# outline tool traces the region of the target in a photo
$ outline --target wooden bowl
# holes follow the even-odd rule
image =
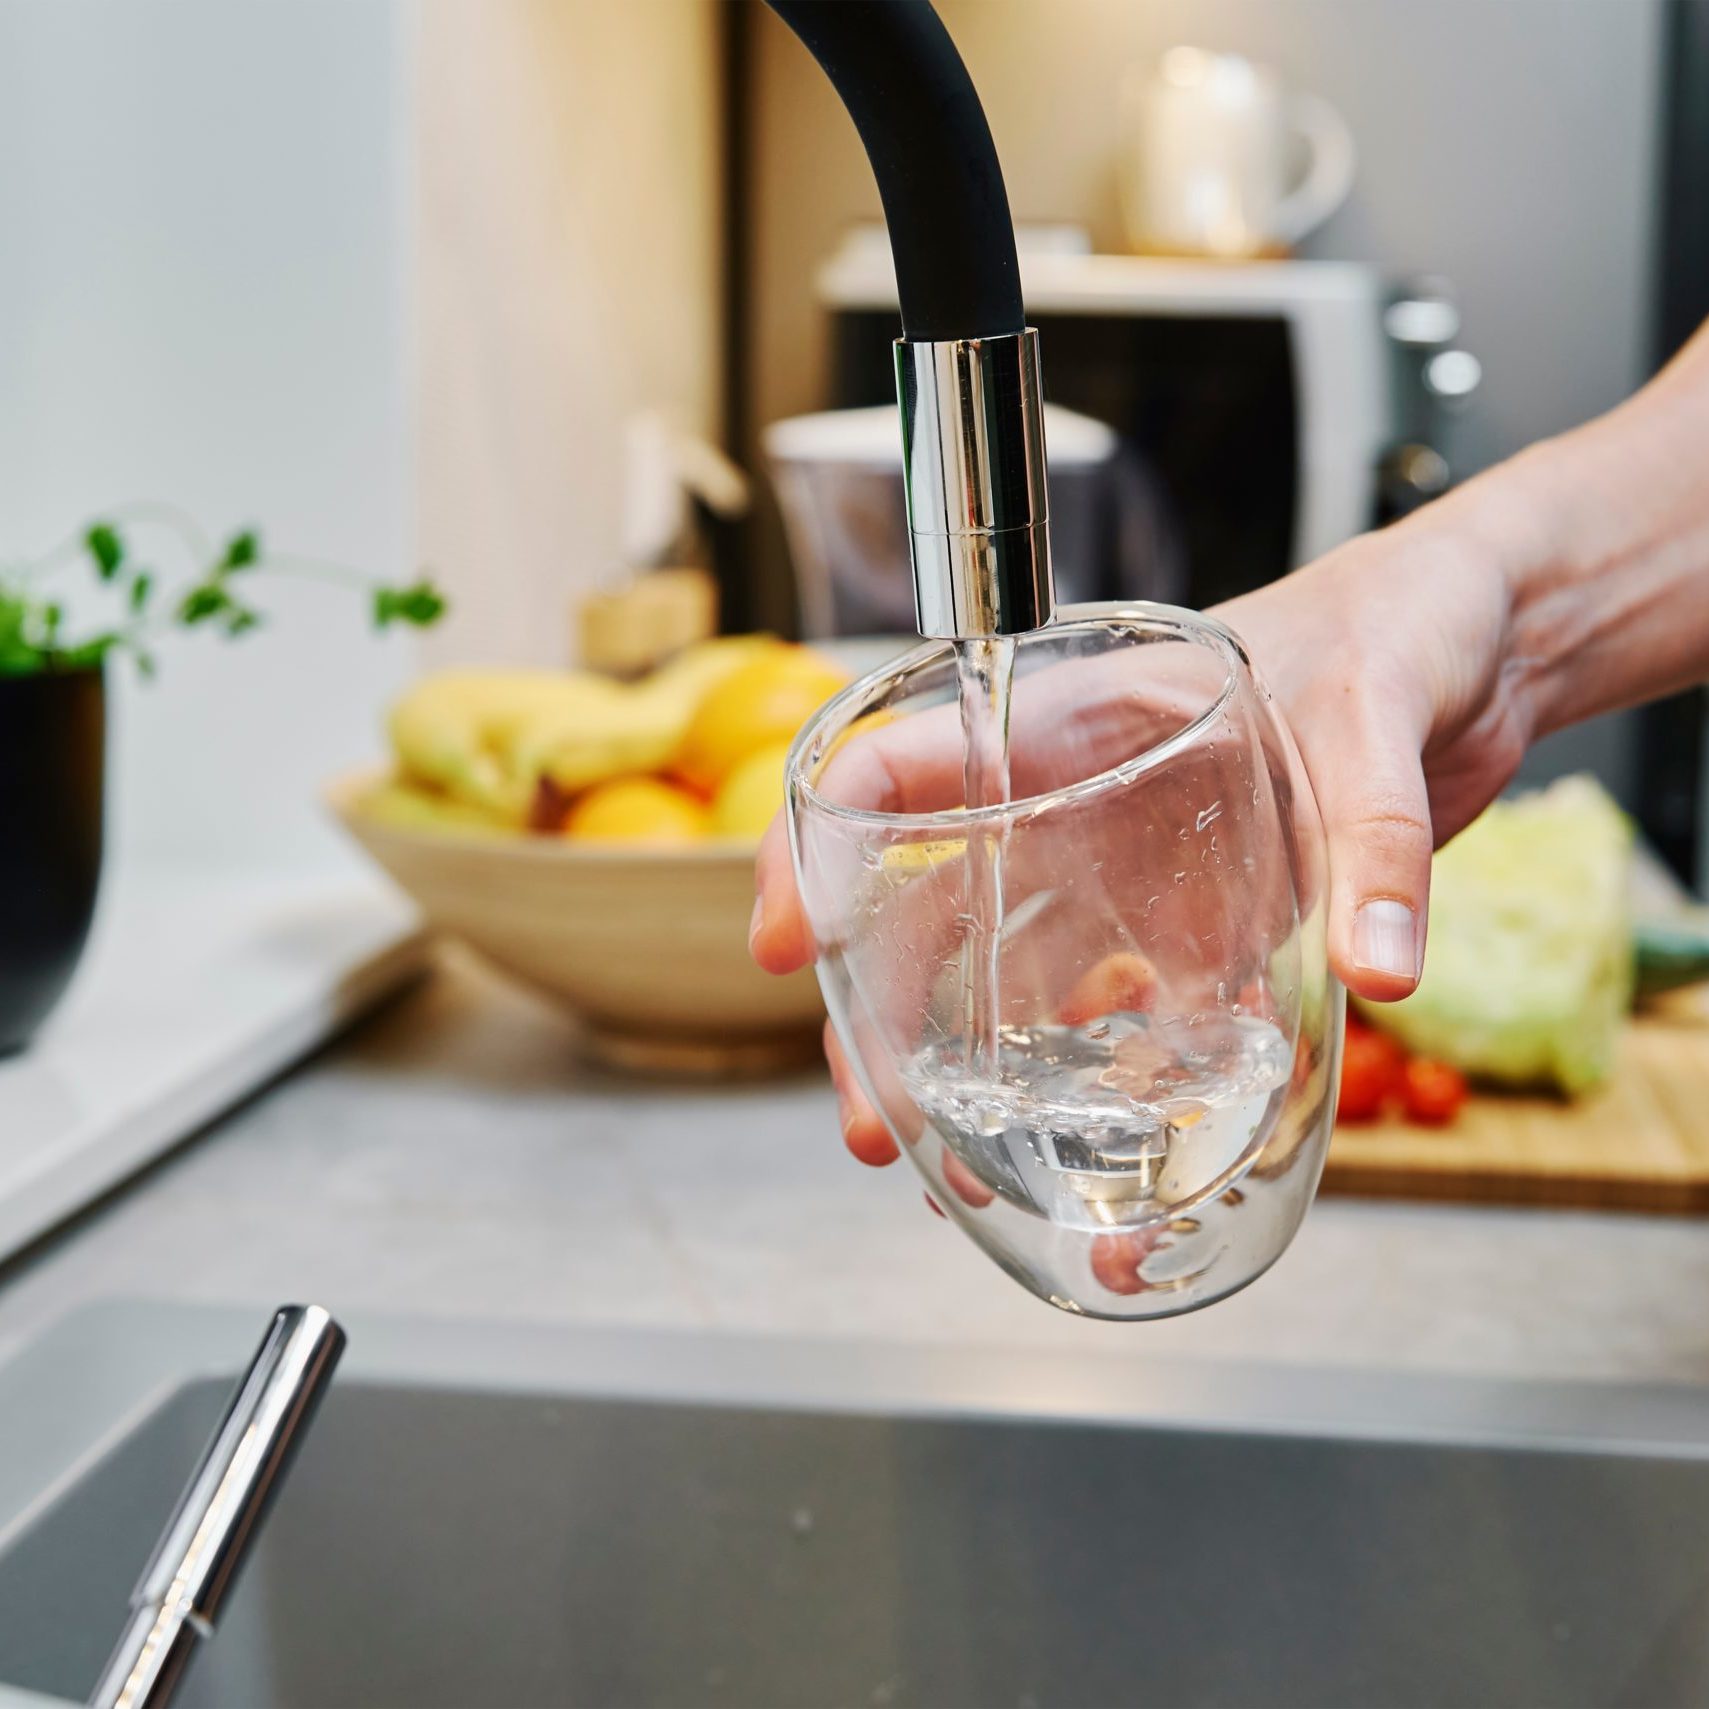
[[[339,779],[327,792],[328,805],[352,836],[416,902],[430,925],[464,942],[497,967],[557,1001],[580,1018],[593,1053],[614,1065],[646,1071],[728,1076],[770,1072],[813,1058],[824,1011],[811,969],[781,978],[762,973],[748,957],[747,934],[754,896],[753,849],[730,843],[678,850],[623,849],[573,843],[559,838],[392,825],[365,817],[360,803],[384,774],[368,772]]]

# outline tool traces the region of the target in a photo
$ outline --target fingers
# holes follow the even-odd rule
[[[1152,1230],[1098,1235],[1092,1242],[1090,1260],[1093,1276],[1100,1285],[1116,1295],[1133,1296],[1148,1291],[1151,1287],[1141,1273],[1141,1267],[1158,1242],[1159,1235]]]
[[[778,812],[765,834],[756,861],[756,898],[749,931],[749,952],[760,967],[773,974],[786,974],[810,963],[814,955],[813,940],[794,876],[783,812]]]
[[[875,1167],[890,1164],[899,1156],[899,1150],[882,1119],[867,1100],[850,1068],[844,1051],[831,1023],[827,1020],[824,1030],[824,1050],[838,1097],[844,1142],[851,1154],[864,1163]]]
[[[824,1028],[824,1050],[838,1097],[844,1143],[855,1158],[871,1166],[883,1166],[895,1161],[901,1153],[891,1133],[860,1087],[832,1023],[827,1021]],[[980,1209],[992,1203],[996,1195],[946,1147],[942,1163],[944,1184],[971,1208]],[[943,1214],[928,1192],[927,1204],[939,1214]]]
[[[1404,714],[1393,708],[1360,709],[1340,704],[1330,718],[1302,720],[1295,729],[1324,821],[1330,854],[1329,951],[1334,970],[1350,990],[1369,999],[1388,1002],[1408,995],[1416,985],[1422,964],[1433,836],[1428,794],[1420,756],[1423,741]]]
[[[972,1209],[981,1209],[991,1204],[997,1195],[988,1187],[946,1146],[942,1156],[942,1172],[945,1185]]]
[[[1161,718],[1173,729],[1182,720],[1162,689],[1147,683],[1149,695],[1137,692],[1132,660],[1072,661],[1038,673],[1017,686],[1013,778],[1016,794],[1036,793],[1087,777],[1128,756],[1157,732],[1150,727]],[[856,730],[832,752],[815,787],[826,800],[894,814],[924,814],[955,808],[963,800],[962,737],[956,706],[948,704]],[[789,973],[813,960],[813,937],[793,874],[786,829],[780,812],[763,839],[756,866],[756,901],[750,927],[750,953],[770,973]]]

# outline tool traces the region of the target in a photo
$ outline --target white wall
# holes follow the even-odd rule
[[[9,556],[51,543],[115,500],[173,500],[221,532],[256,521],[274,543],[395,578],[414,571],[408,462],[410,10],[392,0],[2,0],[0,37],[0,550]],[[302,862],[333,844],[314,802],[322,778],[376,750],[378,709],[411,664],[410,641],[371,639],[360,603],[319,587],[264,588],[271,626],[233,646],[198,635],[162,645],[160,680],[141,689],[122,665],[116,673],[115,840],[129,851]]]

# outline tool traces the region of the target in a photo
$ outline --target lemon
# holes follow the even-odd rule
[[[742,761],[760,750],[790,740],[809,716],[848,680],[845,674],[806,647],[787,645],[770,649],[713,685],[695,710],[671,768],[675,775],[702,794],[712,795]]]
[[[712,825],[715,836],[756,841],[766,830],[785,798],[785,766],[791,743],[783,741],[758,750],[739,763],[721,785],[712,805]]]
[[[565,824],[565,835],[572,840],[653,847],[674,847],[700,842],[708,833],[708,813],[703,804],[683,789],[653,777],[620,778],[594,787],[577,800]]]
[[[964,858],[966,850],[966,838],[957,837],[891,845],[884,850],[880,864],[885,871],[907,875],[931,870],[950,860]]]

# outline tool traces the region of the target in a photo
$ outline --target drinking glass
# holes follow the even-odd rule
[[[967,808],[956,643],[929,642],[851,685],[802,731],[788,761],[788,816],[793,856],[830,1015],[859,1082],[943,1210],[1008,1273],[1049,1303],[1086,1316],[1132,1320],[1180,1313],[1222,1299],[1259,1276],[1287,1247],[1312,1197],[1326,1151],[1338,1081],[1341,992],[1327,971],[1326,853],[1315,801],[1291,738],[1235,635],[1213,619],[1165,605],[1079,607],[1016,642],[1007,736],[1011,799]]]

